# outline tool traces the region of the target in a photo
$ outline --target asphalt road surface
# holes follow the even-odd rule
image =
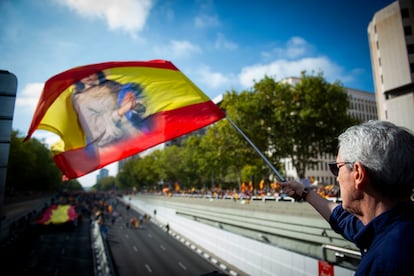
[[[120,276],[139,275],[154,275],[158,276],[167,275],[225,275],[220,269],[168,233],[166,228],[161,228],[157,225],[144,220],[136,227],[130,223],[131,218],[138,218],[143,215],[121,204],[119,204],[114,208],[119,215],[114,223],[108,223],[108,230],[107,239],[112,257],[114,270],[115,274]]]

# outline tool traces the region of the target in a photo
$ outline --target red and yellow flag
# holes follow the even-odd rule
[[[259,189],[262,190],[264,189],[265,181],[262,179],[259,184]]]
[[[78,216],[75,210],[75,206],[66,204],[64,205],[52,205],[43,212],[41,219],[37,220],[37,224],[60,224],[75,220]]]
[[[46,82],[31,123],[26,139],[30,139],[36,129],[43,129],[57,134],[61,140],[51,147],[54,161],[68,179],[76,178],[114,162],[130,156],[162,143],[206,126],[225,117],[224,112],[217,106],[177,68],[170,62],[162,60],[156,60],[145,62],[110,62],[77,67],[54,76]]]
[[[249,191],[253,191],[254,187],[252,180],[250,180],[248,186],[249,187]]]

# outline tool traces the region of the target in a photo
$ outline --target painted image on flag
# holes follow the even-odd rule
[[[87,147],[104,147],[123,140],[137,135],[141,132],[149,131],[151,126],[150,120],[144,120],[146,105],[143,93],[143,89],[140,84],[131,82],[124,84],[111,80],[107,79],[103,71],[99,71],[84,78],[75,84],[75,90],[72,95],[72,100],[73,106],[78,115],[79,122],[86,135],[87,143]]]
[[[41,129],[56,133],[61,140],[50,148],[55,162],[67,179],[76,178],[114,162],[138,153],[159,144],[206,126],[226,116],[207,96],[170,62],[161,60],[144,62],[108,62],[77,67],[56,75],[48,80],[40,97],[26,140],[30,138],[36,129]]]

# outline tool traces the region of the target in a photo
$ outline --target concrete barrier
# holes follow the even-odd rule
[[[111,264],[107,255],[107,251],[99,227],[98,222],[94,221],[91,226],[91,236],[93,253],[94,267],[95,275],[100,276],[109,276],[113,275]]]
[[[269,218],[269,214],[258,211],[258,207],[254,206],[249,209],[238,206],[234,208],[224,208],[224,202],[214,202],[215,206],[208,206],[208,201],[203,201],[198,204],[173,200],[165,198],[141,196],[132,196],[123,200],[130,202],[131,207],[148,214],[156,213],[153,218],[160,226],[169,224],[171,231],[178,234],[184,241],[203,250],[209,254],[236,268],[244,274],[249,275],[318,275],[318,268],[319,262],[322,258],[311,257],[311,254],[301,254],[273,244],[278,238],[281,243],[291,244],[290,247],[307,248],[309,252],[318,251],[321,257],[331,251],[337,255],[335,250],[343,248],[329,243],[330,247],[322,247],[325,241],[336,238],[333,233],[327,232],[328,237],[318,234],[320,230],[318,227],[327,228],[327,224],[316,218],[318,214],[313,214],[298,221],[297,217],[287,215],[276,214],[278,218]],[[334,264],[334,273],[338,276],[354,275],[354,270]],[[221,229],[217,223],[221,224],[222,228],[233,226],[233,232],[238,229],[240,233],[231,232],[226,229]],[[302,206],[302,212],[310,212]],[[312,240],[311,236],[316,237],[320,240]],[[281,241],[281,239],[291,240],[289,242]],[[256,236],[256,240],[248,236]],[[350,253],[354,253],[353,249],[349,249]],[[276,237],[282,231],[283,235]],[[290,209],[297,208],[291,205]],[[274,228],[275,224],[280,229]],[[307,222],[303,226],[301,222]],[[263,237],[269,239],[267,242]],[[209,220],[210,224],[205,222]]]

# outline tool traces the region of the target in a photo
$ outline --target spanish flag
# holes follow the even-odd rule
[[[41,218],[37,220],[37,224],[41,224],[45,225],[50,224],[61,224],[75,220],[78,216],[73,205],[63,204],[65,205],[58,205],[54,204],[56,205],[52,205],[44,211]]]
[[[61,140],[50,148],[55,162],[65,176],[69,179],[76,178],[114,162],[136,154],[154,146],[204,127],[225,117],[224,112],[216,105],[178,69],[170,62],[162,60],[154,60],[145,62],[109,62],[76,67],[54,76],[46,82],[33,117],[26,139],[30,139],[35,130],[40,129],[56,133]]]

